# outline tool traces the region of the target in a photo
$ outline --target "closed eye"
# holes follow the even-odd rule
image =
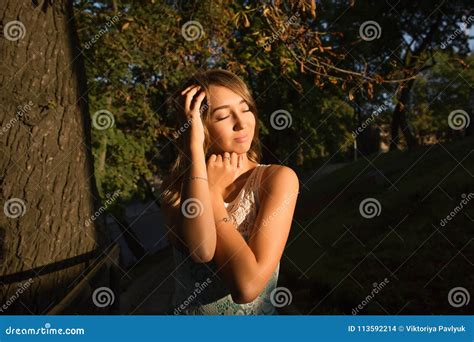
[[[221,121],[229,117],[231,115],[228,115],[228,116],[220,118],[215,119],[218,121]],[[244,112],[251,112],[251,110],[249,109],[245,110],[242,111]]]

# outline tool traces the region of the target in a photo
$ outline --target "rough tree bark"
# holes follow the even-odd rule
[[[87,92],[82,57],[79,51],[71,0],[53,1],[2,0],[0,7],[0,22],[3,35],[0,39],[0,130],[1,152],[0,168],[1,202],[4,210],[0,216],[0,311],[9,314],[43,314],[60,300],[72,287],[86,270],[84,261],[98,255],[110,242],[102,220],[89,221],[99,205],[93,170],[92,156],[90,148],[90,123],[87,101]]]

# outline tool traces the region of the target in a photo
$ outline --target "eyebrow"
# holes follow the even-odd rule
[[[220,106],[213,109],[211,115],[215,113],[214,112],[220,109],[227,108],[231,107],[228,105],[222,105],[224,106]],[[243,103],[247,103],[246,102],[243,98],[238,104],[239,105]]]

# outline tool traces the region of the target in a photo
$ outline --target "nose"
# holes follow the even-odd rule
[[[247,127],[247,123],[248,124],[245,118],[244,119],[244,114],[236,114],[235,116],[236,118],[234,128],[236,130],[241,130]]]

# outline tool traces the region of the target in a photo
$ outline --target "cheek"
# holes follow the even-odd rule
[[[222,123],[218,125],[212,125],[208,126],[208,130],[210,135],[213,140],[218,141],[225,141],[228,136],[232,134],[232,128],[228,128],[225,124],[226,123]]]

